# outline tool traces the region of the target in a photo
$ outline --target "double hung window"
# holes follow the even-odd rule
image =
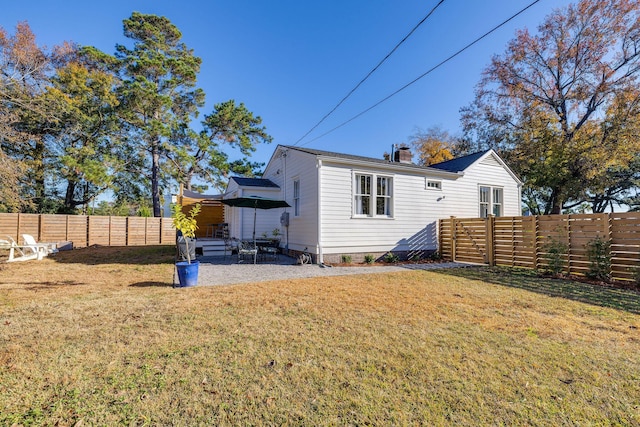
[[[495,216],[503,216],[503,189],[497,187],[479,186],[479,211],[480,217],[485,218],[491,214]]]
[[[354,216],[375,217],[391,217],[393,209],[393,178],[386,176],[380,176],[372,174],[362,174],[358,173],[354,175]]]

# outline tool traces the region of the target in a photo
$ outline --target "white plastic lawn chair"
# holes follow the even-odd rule
[[[45,251],[45,256],[51,253],[57,252],[56,245],[55,243],[38,243],[32,235],[26,234],[22,234],[23,240],[25,244],[36,249]]]
[[[15,262],[26,261],[35,259],[40,260],[45,256],[47,252],[42,249],[28,245],[19,245],[10,237],[8,237],[8,240],[3,240],[0,246],[4,249],[9,249],[9,254],[8,258],[5,262]]]
[[[37,243],[31,235],[23,235],[24,244],[22,245],[17,244],[13,238],[7,236],[7,240],[0,240],[0,249],[9,249],[9,255],[6,262],[18,262],[32,260],[41,260],[51,252],[55,251],[55,245],[44,243]]]

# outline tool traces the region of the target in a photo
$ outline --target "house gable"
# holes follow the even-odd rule
[[[522,182],[517,176],[506,164],[501,158],[492,148],[488,150],[479,152],[457,158],[443,162],[431,165],[432,168],[453,172],[464,173],[470,168],[476,165],[490,166],[495,167],[503,167],[520,186]]]

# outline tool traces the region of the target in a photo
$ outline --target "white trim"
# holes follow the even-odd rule
[[[291,178],[292,186],[293,217],[301,217],[301,205],[302,207],[301,198],[301,194],[300,175],[297,175]],[[298,194],[296,199],[296,181],[297,185]],[[297,200],[298,204],[296,210],[296,200]]]
[[[317,210],[318,208],[317,219],[317,263],[321,265],[324,263],[323,256],[322,229],[322,191],[321,178],[322,160],[318,158],[317,163],[317,183],[318,187],[317,194]]]

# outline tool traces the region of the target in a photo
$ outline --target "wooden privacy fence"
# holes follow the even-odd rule
[[[517,217],[457,218],[443,219],[439,221],[439,250],[443,258],[457,261],[492,265],[515,266],[535,269],[544,268],[549,265],[549,251],[555,249],[559,249],[565,272],[569,274],[584,274],[589,271],[590,263],[587,252],[588,244],[598,238],[609,243],[611,250],[611,278],[618,280],[633,280],[640,270],[640,211],[627,213],[556,215]]]
[[[38,214],[0,214],[0,239],[7,235],[17,241],[22,241],[22,234],[31,234],[40,242],[72,242],[74,249],[93,245],[121,246],[175,244],[175,231],[172,227],[172,218],[118,217],[112,216],[56,215]]]

